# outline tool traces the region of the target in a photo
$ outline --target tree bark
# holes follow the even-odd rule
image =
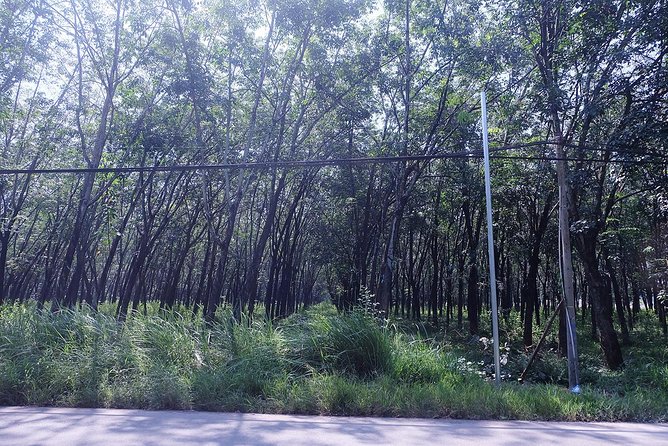
[[[593,313],[595,318],[601,345],[609,369],[615,370],[623,366],[624,362],[620,346],[612,320],[612,298],[600,271],[596,250],[596,232],[592,230],[585,230],[576,235],[576,246],[579,252],[589,289]]]

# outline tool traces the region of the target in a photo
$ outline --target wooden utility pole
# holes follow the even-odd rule
[[[568,364],[569,388],[574,393],[579,393],[578,359],[576,325],[575,304],[572,258],[568,209],[568,186],[566,176],[566,164],[562,141],[561,128],[555,128],[557,143],[555,149],[557,157],[557,172],[559,191],[559,232],[563,287],[564,298],[566,305],[566,329]]]

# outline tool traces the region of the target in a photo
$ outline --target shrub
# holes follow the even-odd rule
[[[320,340],[322,343],[325,363],[331,364],[336,371],[351,373],[357,376],[366,378],[379,375],[387,372],[391,369],[392,361],[392,348],[390,336],[387,330],[380,327],[375,319],[360,311],[352,311],[352,312],[331,318],[328,329]]]
[[[445,355],[439,348],[429,345],[428,341],[417,340],[410,342],[398,337],[394,347],[395,351],[393,362],[393,367],[392,374],[395,379],[404,383],[435,383],[442,380],[457,381],[461,378],[461,373],[458,372],[453,360]]]

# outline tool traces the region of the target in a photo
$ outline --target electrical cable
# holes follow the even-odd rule
[[[41,175],[48,174],[120,173],[161,172],[214,170],[271,169],[282,169],[338,166],[368,164],[385,164],[406,161],[429,161],[441,159],[476,159],[484,157],[481,150],[472,151],[443,152],[427,155],[417,155],[333,158],[329,159],[264,161],[240,163],[168,165],[116,167],[78,168],[10,168],[0,169],[0,176],[27,174]],[[610,163],[638,165],[646,164],[663,165],[666,161],[639,160],[603,159],[571,157],[508,155],[492,155],[490,159],[537,161],[575,161],[601,163]],[[516,149],[527,148],[555,143],[541,141],[537,142],[517,144],[491,148],[489,152],[498,152]],[[668,159],[660,156],[660,160]]]

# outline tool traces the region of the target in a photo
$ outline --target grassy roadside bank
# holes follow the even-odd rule
[[[477,343],[464,342],[441,334],[426,338],[396,325],[381,324],[362,310],[340,316],[331,305],[323,304],[273,325],[258,321],[235,324],[224,314],[220,322],[207,327],[199,318],[173,312],[159,314],[157,309],[131,316],[125,324],[119,324],[104,310],[94,314],[88,310],[64,311],[54,314],[22,305],[0,306],[0,405],[53,405],[57,406],[211,410],[280,413],[549,420],[668,421],[668,349],[663,338],[654,339],[649,331],[640,331],[636,340],[637,350],[628,350],[629,364],[623,371],[612,373],[600,368],[589,344],[582,347],[583,394],[571,395],[562,384],[564,363],[548,350],[533,372],[535,379],[544,383],[517,384],[514,379],[527,355],[508,343],[505,370],[513,373],[499,390],[483,377],[491,354]]]

